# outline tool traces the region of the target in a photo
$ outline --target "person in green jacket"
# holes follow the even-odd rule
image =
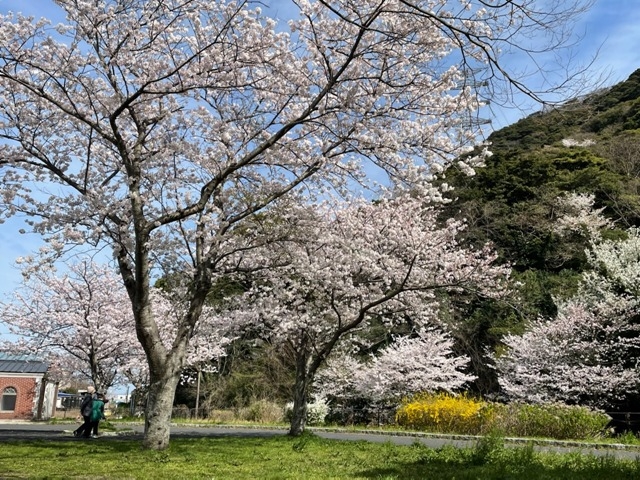
[[[98,394],[96,399],[92,402],[91,423],[92,433],[91,438],[98,438],[98,428],[100,420],[105,419],[104,412],[104,406],[106,402],[103,394]]]
[[[76,437],[90,438],[92,423],[91,416],[92,418],[93,403],[96,398],[95,389],[93,386],[88,386],[80,407],[80,411],[83,419],[83,424],[72,433]]]

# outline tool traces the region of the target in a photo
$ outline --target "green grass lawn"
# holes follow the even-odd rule
[[[14,441],[0,443],[0,479],[59,479],[89,478],[96,479],[259,479],[419,479],[492,480],[596,479],[617,480],[640,478],[640,462],[620,461],[577,454],[563,455],[535,453],[531,447],[504,448],[499,439],[488,439],[479,443],[475,449],[459,450],[452,447],[434,450],[418,444],[411,446],[325,440],[308,434],[300,438],[279,437],[265,438],[225,438],[173,439],[168,450],[160,452],[142,450],[139,442],[105,437],[92,441]]]

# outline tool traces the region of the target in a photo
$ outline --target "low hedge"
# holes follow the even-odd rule
[[[495,432],[507,436],[530,437],[542,437],[558,439],[589,439],[601,434],[609,419],[606,414],[591,410],[585,407],[554,404],[550,405],[531,405],[522,403],[502,404],[483,401],[463,395],[457,396],[441,393],[439,394],[419,394],[403,400],[396,412],[396,423],[404,428],[440,433],[450,433],[480,435]]]

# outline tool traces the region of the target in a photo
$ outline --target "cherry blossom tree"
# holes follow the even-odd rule
[[[596,209],[594,206],[595,202],[595,195],[591,194],[582,194],[574,192],[568,192],[556,199],[556,214],[557,218],[552,227],[554,233],[563,236],[573,234],[577,234],[582,236],[593,242],[597,242],[601,237],[601,231],[613,227],[613,222],[604,216],[605,207]]]
[[[479,130],[475,117],[480,103],[476,89],[503,84],[535,96],[518,75],[511,74],[497,53],[527,48],[526,34],[550,40],[556,54],[567,44],[568,23],[589,1],[452,2],[428,0],[290,1],[292,22],[285,26],[262,14],[258,2],[211,0],[54,0],[67,17],[61,25],[11,14],[0,16],[0,154],[2,216],[25,212],[35,231],[47,236],[53,258],[72,246],[111,246],[130,299],[137,338],[144,350],[150,377],[143,446],[160,450],[168,446],[172,403],[189,344],[212,284],[231,267],[225,261],[235,247],[226,242],[254,214],[269,208],[273,201],[305,185],[312,199],[329,187],[343,192],[354,185],[368,186],[375,180],[422,189],[424,195],[439,195],[423,181],[473,146]],[[152,279],[175,272],[184,276],[187,309],[169,345],[159,340],[161,334],[151,300]],[[470,172],[476,158],[460,163]]]
[[[137,389],[148,385],[148,368],[143,351],[135,335],[135,326],[129,300],[121,278],[114,268],[87,260],[68,264],[64,275],[60,275],[53,269],[35,265],[32,260],[22,259],[24,282],[10,301],[0,303],[0,316],[18,340],[10,345],[11,350],[44,355],[51,361],[52,371],[62,378],[83,378],[92,382],[97,390],[105,392],[114,385],[132,383]],[[203,322],[196,327],[186,360],[189,366],[224,356],[224,347],[230,339],[224,337],[222,327],[209,319],[211,307],[203,312]],[[169,343],[185,312],[184,306],[159,289],[153,289],[151,295],[163,342]]]
[[[305,428],[307,403],[317,372],[338,345],[344,348],[350,337],[366,328],[372,318],[379,317],[390,326],[409,319],[420,329],[438,321],[438,293],[467,291],[496,298],[505,293],[503,282],[508,278],[509,267],[491,265],[496,257],[488,246],[474,251],[460,248],[455,240],[463,224],[453,221],[440,228],[436,224],[437,211],[409,195],[373,203],[357,202],[336,210],[327,208],[323,214],[319,211],[290,213],[296,218],[295,233],[288,224],[289,236],[286,240],[253,252],[255,263],[278,265],[252,274],[253,287],[235,300],[236,309],[228,314],[239,325],[253,325],[272,341],[285,344],[295,357],[296,373],[290,434],[299,435]],[[379,376],[380,390],[401,388],[398,377],[385,371],[394,367],[391,357],[422,348],[423,356],[438,352],[438,360],[451,345],[446,343],[431,351],[425,343],[407,339],[371,364]],[[420,368],[407,359],[397,361],[405,365],[408,384],[404,388],[417,388],[421,380],[433,379],[432,367],[425,365]],[[464,376],[452,373],[460,363],[456,359],[441,366],[440,372],[454,382]]]
[[[424,328],[412,335],[406,335],[395,338],[391,344],[364,361],[359,361],[351,355],[332,356],[319,371],[317,376],[318,390],[325,395],[343,399],[354,398],[365,398],[375,402],[397,401],[403,397],[420,392],[457,391],[476,377],[463,372],[468,367],[469,359],[463,356],[455,356],[451,337],[438,328]]]
[[[500,383],[511,397],[540,402],[559,401],[610,407],[629,396],[640,392],[640,374],[637,369],[640,358],[640,325],[637,320],[640,309],[640,235],[637,229],[630,229],[625,240],[598,241],[597,236],[587,254],[592,270],[584,273],[577,297],[560,303],[557,316],[552,319],[539,319],[522,335],[508,335],[503,340],[508,349],[507,353],[495,359],[500,376]]]
[[[78,374],[93,383],[98,391],[105,391],[116,384],[128,382],[123,375],[128,358],[137,364],[144,353],[135,338],[135,332],[130,303],[120,277],[112,268],[86,261],[69,265],[68,272],[60,276],[52,269],[33,269],[30,263],[25,264],[23,286],[15,292],[13,300],[0,304],[0,315],[13,333],[20,339],[11,347],[27,352],[45,354],[50,358],[55,369],[70,374]]]
[[[587,306],[575,299],[568,303],[560,305],[557,317],[550,320],[542,319],[535,321],[523,335],[507,335],[503,341],[509,350],[507,354],[496,358],[496,367],[499,373],[500,383],[506,393],[512,398],[534,403],[561,402],[572,404],[584,404],[600,408],[613,406],[630,394],[638,393],[640,382],[637,366],[640,344],[639,327],[629,321],[629,312],[622,312],[614,305]]]

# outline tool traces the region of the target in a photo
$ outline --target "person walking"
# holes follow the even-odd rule
[[[95,399],[92,404],[91,425],[92,433],[91,438],[98,438],[98,429],[100,420],[105,420],[104,410],[104,406],[107,401],[104,396],[104,395],[99,393]]]
[[[93,403],[95,396],[95,388],[92,386],[88,386],[80,407],[80,412],[83,418],[83,424],[78,429],[74,430],[73,435],[77,437],[89,438],[91,433],[92,425],[92,413]]]

